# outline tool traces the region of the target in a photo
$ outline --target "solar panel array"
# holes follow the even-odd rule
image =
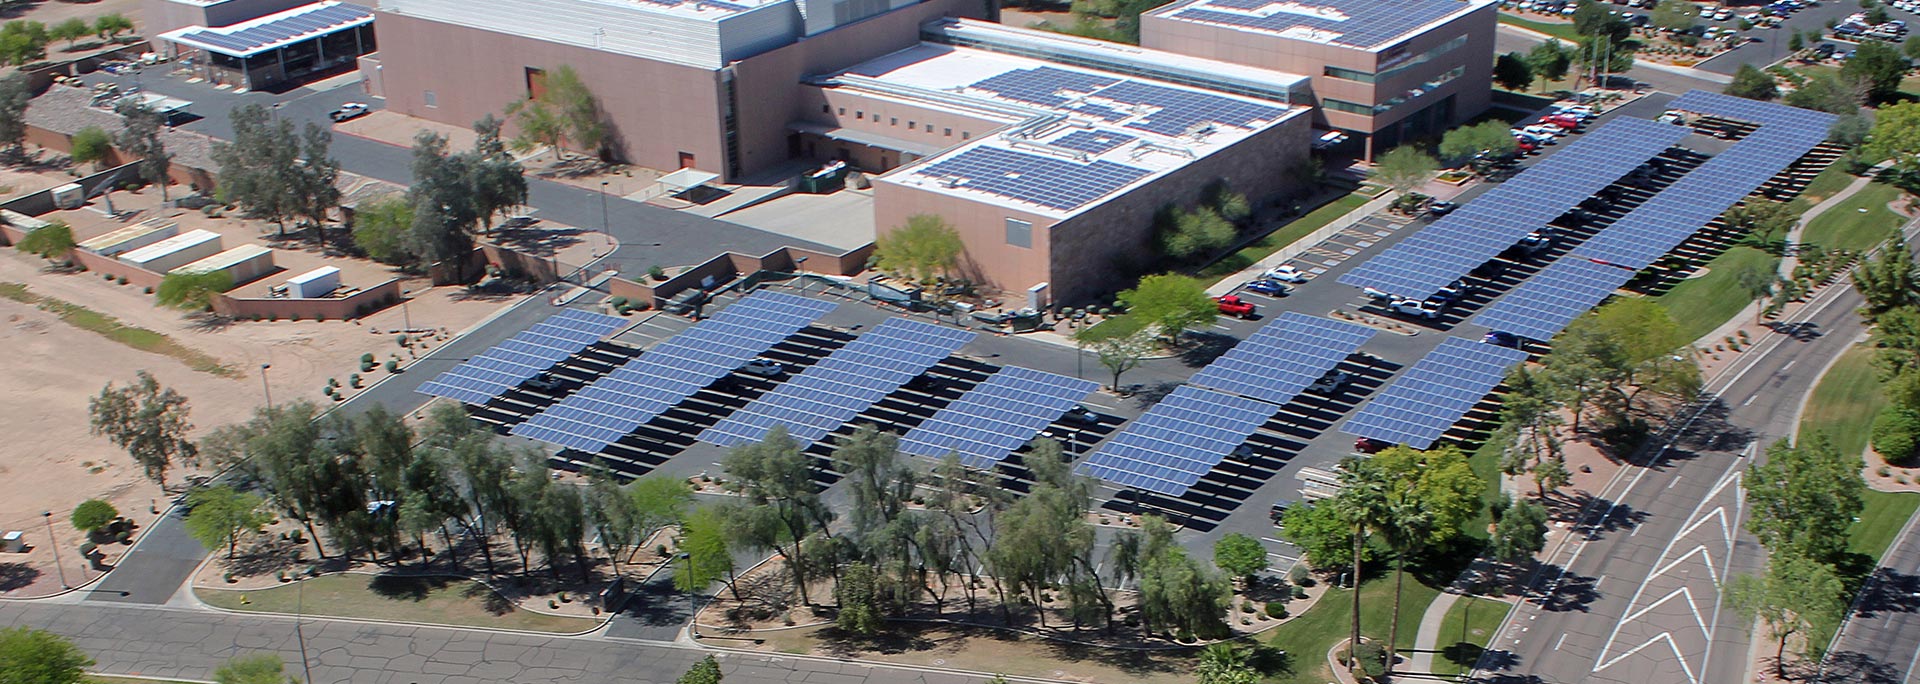
[[[968,467],[989,469],[1028,442],[1048,424],[1059,418],[1098,387],[1098,383],[1010,365],[1004,368],[909,432],[900,440],[900,449],[906,453],[939,458],[955,452]]]
[[[1053,146],[1097,155],[1112,150],[1137,139],[1136,137],[1109,131],[1099,131],[1081,130],[1072,132],[1050,141]]]
[[[993,92],[1002,98],[1038,104],[1049,107],[1058,107],[1077,97],[1120,82],[1117,78],[1046,66],[1008,71],[974,83],[969,87]]]
[[[1209,124],[1221,124],[1250,129],[1260,122],[1272,122],[1285,114],[1285,107],[1265,105],[1225,96],[1135,81],[1124,81],[1093,93],[1093,97],[1139,106],[1151,107],[1156,109],[1138,120],[1127,122],[1124,126],[1168,136],[1179,136],[1198,126]]]
[[[1502,382],[1509,368],[1527,357],[1524,351],[1453,337],[1449,337],[1377,396],[1343,425],[1342,432],[1389,443],[1404,444],[1417,449],[1427,449],[1468,411]]]
[[[972,340],[977,333],[894,317],[836,351],[787,382],[700,434],[700,440],[724,446],[760,441],[773,425],[785,425],[790,436],[803,445],[817,441]]]
[[[1586,259],[1570,257],[1553,263],[1474,318],[1472,322],[1490,329],[1542,341],[1547,341],[1588,310],[1598,305],[1633,277],[1635,271]]]
[[[923,176],[946,179],[956,187],[980,191],[1056,210],[1074,209],[1113,192],[1149,174],[1147,170],[1103,160],[1081,163],[1059,158],[992,147],[973,147],[936,163],[920,168],[917,173]]]
[[[1640,119],[1618,119],[1602,126],[1441,219],[1391,247],[1338,278],[1341,283],[1414,298],[1426,298],[1514,244],[1687,136],[1689,129]]]
[[[570,309],[565,309],[421,385],[416,391],[432,396],[448,398],[475,405],[484,404],[624,326],[624,319]]]
[[[1689,94],[1674,103],[1688,102],[1703,113],[1761,123],[1760,127],[1725,151],[1719,153],[1573,251],[1572,255],[1611,263],[1634,270],[1645,269],[1826,139],[1833,115],[1707,93]]]
[[[1162,15],[1183,20],[1226,25],[1274,33],[1292,33],[1299,28],[1336,33],[1328,42],[1362,48],[1373,48],[1471,6],[1453,0],[1422,0],[1414,2],[1382,2],[1378,0],[1302,0],[1296,9],[1283,6],[1276,9],[1273,0],[1198,0],[1163,11]]]
[[[1189,380],[1191,384],[1284,405],[1374,336],[1376,330],[1365,326],[1292,312],[1284,312],[1226,353]]]
[[[1131,487],[1170,496],[1181,496],[1243,443],[1279,409],[1270,404],[1182,384],[1074,469],[1079,474],[1096,477],[1118,486]]]
[[[209,30],[192,31],[182,34],[182,38],[226,51],[237,57],[244,57],[268,47],[288,43],[296,39],[324,33],[352,24],[370,21],[374,15],[370,9],[351,4],[336,4],[281,19],[262,23],[229,33]]]
[[[512,429],[513,434],[587,452],[598,452],[837,307],[834,303],[765,290],[749,295],[622,365],[601,379]]]

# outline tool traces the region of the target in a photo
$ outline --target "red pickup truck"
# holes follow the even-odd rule
[[[1242,300],[1238,295],[1227,295],[1215,298],[1220,313],[1245,319],[1254,317],[1255,312],[1255,304]]]

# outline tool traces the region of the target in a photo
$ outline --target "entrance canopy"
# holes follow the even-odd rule
[[[677,194],[711,182],[719,178],[719,174],[701,171],[690,168],[683,168],[660,177],[656,182],[671,194]]]
[[[229,26],[214,28],[190,26],[159,35],[161,40],[241,59],[268,52],[345,30],[371,24],[374,19],[373,11],[364,7],[332,1],[326,1],[303,6]]]

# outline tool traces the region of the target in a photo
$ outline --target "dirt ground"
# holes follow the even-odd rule
[[[64,0],[27,0],[19,2],[13,2],[0,11],[0,20],[25,20],[41,22],[49,27],[68,18],[77,17],[91,21],[99,16],[116,12],[131,20],[135,26],[134,35],[140,35],[145,27],[140,0],[96,0],[84,2],[72,2]],[[58,59],[67,47],[66,41],[54,41],[48,44],[49,57]],[[87,41],[81,41],[77,44],[83,48]]]
[[[67,275],[44,273],[42,259],[0,248],[0,282],[25,284],[31,293],[77,304],[159,333],[241,372],[236,378],[194,371],[171,357],[143,352],[68,324],[51,314],[11,300],[0,300],[0,344],[11,351],[7,364],[0,365],[0,433],[8,434],[8,447],[0,450],[0,473],[7,495],[0,498],[0,531],[25,530],[32,553],[0,555],[0,595],[25,596],[48,594],[60,589],[41,513],[49,510],[68,585],[100,574],[86,569],[76,550],[82,535],[65,522],[74,505],[88,498],[105,498],[142,527],[152,521],[162,492],[139,474],[126,454],[88,431],[87,403],[106,383],[128,383],[141,368],[188,397],[196,437],[218,426],[246,419],[264,399],[261,364],[271,364],[264,380],[274,402],[304,399],[330,404],[321,391],[329,377],[347,385],[362,352],[384,359],[397,352],[404,365],[413,359],[390,336],[408,318],[415,330],[436,329],[423,354],[519,298],[469,295],[462,287],[430,287],[423,278],[402,281],[414,293],[405,307],[394,306],[353,322],[254,322],[204,326],[174,310],[160,308],[138,287],[114,285],[89,273]],[[348,272],[348,280],[390,277],[386,267],[359,260],[327,258]],[[247,221],[207,220],[195,213],[194,218],[237,238],[272,231]],[[82,239],[146,217],[143,212],[119,223],[83,209],[97,223],[75,231]],[[115,193],[116,208],[152,207],[158,193]],[[315,253],[276,255],[287,265],[321,257]],[[378,369],[364,376],[368,386],[386,374]],[[111,564],[125,547],[104,548]],[[282,272],[264,280],[278,283],[294,273]],[[168,481],[179,482],[185,473],[174,472]],[[228,247],[251,240],[228,239]],[[342,386],[346,397],[359,391]]]

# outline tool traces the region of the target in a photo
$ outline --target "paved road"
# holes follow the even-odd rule
[[[107,575],[84,592],[85,600],[148,604],[165,604],[186,581],[209,552],[187,530],[184,521],[185,509],[176,505],[143,533],[137,543]]]
[[[672,682],[705,653],[695,648],[594,637],[571,638],[306,618],[301,628],[313,676],[307,678],[300,668],[301,650],[294,619],[123,605],[0,601],[0,626],[32,626],[65,636],[99,661],[94,670],[110,673],[209,680],[215,667],[237,655],[267,652],[283,655],[293,673],[314,684],[527,684],[543,682],[626,682],[664,684]],[[722,654],[722,670],[728,684],[973,684],[983,680],[977,677],[772,655]]]
[[[1746,668],[1747,628],[1720,606],[1719,584],[1728,576],[1760,570],[1761,549],[1742,532],[1741,473],[1759,448],[1794,433],[1801,398],[1829,361],[1855,342],[1862,330],[1854,311],[1861,301],[1849,288],[1828,290],[1795,320],[1812,324],[1799,334],[1774,334],[1709,387],[1719,399],[1645,467],[1632,466],[1602,492],[1585,527],[1587,537],[1556,550],[1542,579],[1555,580],[1552,594],[1529,602],[1511,615],[1480,664],[1489,681],[1717,684],[1742,681]]]
[[[1824,684],[1909,684],[1920,681],[1920,515],[1911,519],[1882,560],[1881,566],[1856,600],[1853,613],[1832,648],[1817,679]]]

